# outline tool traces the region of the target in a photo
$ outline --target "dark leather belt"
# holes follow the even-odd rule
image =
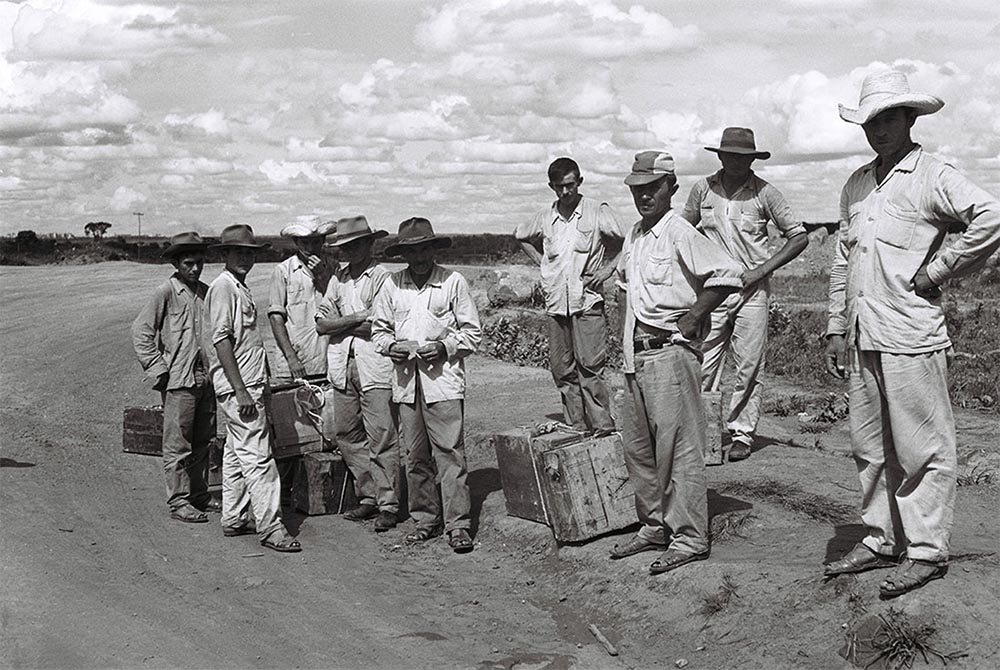
[[[668,338],[664,337],[656,337],[650,338],[635,339],[633,342],[634,352],[638,352],[662,349],[663,347],[673,345],[672,341]]]

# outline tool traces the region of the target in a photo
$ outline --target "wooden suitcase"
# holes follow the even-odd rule
[[[625,527],[636,522],[634,495],[626,470],[620,434],[600,438],[583,437],[573,433],[554,432],[532,438],[524,431],[501,434],[493,437],[508,514],[548,524],[559,542],[577,542]]]
[[[323,435],[324,421],[322,417],[322,409],[309,411],[311,396],[305,387],[295,382],[272,384],[268,409],[272,432],[272,449],[275,459],[282,459],[309,453],[321,452],[323,448]]]
[[[292,495],[293,504],[296,509],[308,515],[340,514],[357,506],[357,501],[354,490],[354,480],[339,453],[320,452],[304,454],[299,460]]]
[[[122,445],[124,452],[149,455],[162,455],[163,410],[162,406],[148,406],[146,407],[128,407],[124,408]]]

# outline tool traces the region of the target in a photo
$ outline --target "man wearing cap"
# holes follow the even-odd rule
[[[664,151],[646,151],[636,154],[631,174],[625,179],[641,219],[628,230],[618,270],[620,284],[626,287],[623,349],[626,393],[622,413],[622,434],[626,466],[635,492],[637,514],[642,526],[634,538],[614,548],[610,558],[619,559],[646,551],[664,552],[648,569],[651,574],[663,573],[709,556],[707,493],[704,457],[706,422],[701,402],[701,344],[710,329],[710,314],[731,293],[742,288],[742,267],[723,250],[671,210],[671,199],[677,188],[673,157]]]
[[[375,531],[382,532],[397,526],[399,505],[397,487],[399,460],[395,408],[392,404],[392,360],[377,353],[371,339],[372,309],[374,301],[390,273],[373,259],[373,241],[387,235],[386,231],[372,231],[364,215],[337,221],[337,233],[332,243],[347,262],[335,271],[320,305],[316,320],[316,330],[330,338],[327,375],[334,389],[335,416],[337,445],[355,481],[355,492],[360,506],[344,514],[346,519],[359,521],[375,517]]]
[[[563,404],[565,422],[581,432],[610,433],[615,430],[607,391],[601,375],[607,359],[606,342],[606,325],[602,287],[614,271],[623,237],[623,228],[610,205],[583,197],[578,190],[583,181],[578,164],[568,157],[555,159],[548,169],[549,186],[557,196],[556,201],[516,227],[514,235],[527,255],[541,267],[542,287],[550,320],[549,350],[550,368]],[[606,260],[606,248],[614,250]]]
[[[210,496],[207,487],[208,447],[215,434],[215,409],[214,396],[204,360],[199,349],[203,309],[207,286],[200,281],[207,245],[196,231],[174,235],[163,255],[173,264],[175,271],[168,281],[160,285],[132,324],[133,347],[147,378],[153,382],[153,389],[161,393],[163,409],[163,463],[166,480],[167,500],[171,517],[184,522],[201,523],[209,521],[203,510],[219,512],[222,505]]]
[[[443,507],[444,530],[455,553],[472,551],[470,505],[464,438],[465,357],[475,351],[482,337],[479,316],[464,276],[435,263],[438,250],[450,247],[450,237],[436,236],[428,219],[416,217],[401,222],[396,241],[385,250],[388,256],[402,256],[408,267],[391,274],[376,298],[371,335],[377,351],[393,360],[392,395],[398,406],[402,437],[405,445],[410,514],[417,527],[405,537],[408,542],[423,542],[441,533]],[[439,500],[434,474],[442,492]]]
[[[216,246],[223,251],[226,267],[209,287],[205,299],[205,309],[208,317],[202,347],[209,357],[209,369],[220,409],[226,419],[227,437],[223,453],[222,492],[222,523],[224,535],[231,536],[256,533],[262,545],[280,552],[301,551],[301,546],[287,531],[280,518],[280,485],[277,468],[271,450],[267,413],[263,396],[268,380],[264,343],[257,326],[257,309],[252,295],[244,280],[255,263],[256,251],[268,245],[257,242],[250,226],[238,224],[225,227]]]
[[[842,191],[840,229],[830,272],[827,371],[849,380],[851,444],[862,487],[862,519],[868,535],[843,558],[826,566],[826,576],[896,566],[880,586],[882,597],[897,597],[946,573],[956,491],[956,431],[948,392],[946,350],[950,347],[941,300],[941,284],[979,269],[1000,246],[1000,202],[910,139],[915,117],[936,112],[945,104],[935,96],[911,93],[905,73],[890,70],[870,73],[863,80],[858,110],[839,106],[842,120],[860,125],[877,158],[853,172]],[[945,247],[945,237],[949,232],[961,234]]]
[[[274,269],[271,282],[268,316],[277,345],[286,361],[293,378],[325,375],[327,363],[327,337],[317,332],[314,319],[319,302],[325,292],[332,270],[321,256],[325,236],[333,232],[334,223],[315,220],[296,222],[282,229],[281,236],[292,240],[296,250],[295,254],[278,264]]]
[[[762,391],[760,377],[764,367],[770,290],[768,277],[803,252],[809,242],[804,226],[796,219],[780,191],[754,173],[751,166],[755,159],[768,159],[771,153],[757,150],[753,131],[747,128],[732,127],[724,129],[719,147],[704,147],[718,155],[722,168],[714,174],[697,182],[691,191],[681,215],[742,265],[744,272],[744,290],[731,296],[712,315],[712,329],[703,346],[703,391],[720,393],[723,366],[726,353],[731,352],[735,366],[735,377],[726,426],[732,437],[728,460],[737,461],[749,457],[761,411]],[[776,226],[786,241],[776,253],[769,254],[767,222]]]

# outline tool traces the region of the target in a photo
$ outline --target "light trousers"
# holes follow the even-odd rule
[[[906,553],[909,558],[939,562],[948,559],[957,483],[955,423],[948,393],[946,356],[943,350],[921,354],[893,354],[870,351],[852,351],[849,391],[850,426],[854,459],[858,468],[862,492],[862,520],[869,532],[863,543],[877,553],[891,555]]]
[[[703,344],[702,389],[707,392],[719,392],[721,388],[722,372],[727,354],[731,354],[735,368],[733,390],[726,418],[726,427],[734,439],[752,444],[761,414],[762,396],[761,374],[764,370],[768,325],[769,292],[766,287],[758,287],[744,304],[738,304],[742,294],[735,294],[712,313],[710,334]]]
[[[227,394],[219,398],[219,406],[227,421],[226,443],[223,453],[222,488],[222,527],[236,527],[250,520],[251,513],[256,525],[258,538],[263,541],[273,532],[283,527],[280,517],[280,483],[277,468],[271,450],[267,412],[263,398],[264,385],[256,385],[246,389],[255,402],[257,411],[253,418],[245,419],[239,415],[239,407],[234,393]]]
[[[205,370],[195,368],[195,386],[167,391],[162,394],[163,414],[163,446],[162,455],[166,486],[167,503],[171,510],[190,504],[200,507],[207,503],[210,497],[207,485],[208,459],[208,448],[215,435],[215,398]]]
[[[402,403],[398,405],[400,427],[406,453],[406,460],[409,512],[418,527],[429,528],[441,525],[443,506],[444,530],[469,529],[471,525],[470,509],[471,502],[467,479],[467,466],[464,448],[464,400],[446,400],[427,404],[418,382],[414,403]],[[440,498],[436,484],[440,484]]]
[[[572,316],[550,316],[549,356],[551,373],[562,400],[565,422],[580,430],[596,429],[613,430],[615,426],[611,415],[608,393],[601,375],[607,360],[606,335],[607,330],[603,302],[586,311]]]
[[[667,346],[662,349],[635,353],[635,373],[625,374],[626,390],[622,413],[622,431],[625,462],[634,489],[638,519],[643,525],[638,534],[644,539],[669,545],[672,549],[688,553],[701,553],[709,550],[707,492],[704,456],[706,437],[706,422],[700,394],[701,368],[697,354],[682,346]]]
[[[347,382],[344,390],[334,389],[336,441],[345,462],[354,477],[356,496],[360,504],[376,505],[380,510],[397,514],[399,509],[398,484],[400,456],[397,435],[397,411],[391,400],[391,388],[362,389],[355,358],[351,357],[348,363]]]

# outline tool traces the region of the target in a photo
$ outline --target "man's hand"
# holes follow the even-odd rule
[[[307,374],[306,369],[297,356],[293,355],[288,361],[288,366],[293,379],[304,379]]]
[[[941,288],[933,283],[930,279],[927,273],[926,266],[922,266],[917,272],[912,280],[914,290],[917,295],[926,299],[934,299],[939,298],[942,294]]]
[[[828,339],[825,351],[825,359],[826,369],[830,374],[845,380],[848,376],[847,365],[847,356],[846,341],[844,335],[830,335]]]
[[[428,363],[433,363],[446,358],[447,352],[443,342],[431,342],[419,347],[416,351],[417,356]]]
[[[159,392],[163,392],[166,390],[169,380],[169,374],[165,372],[160,374],[152,388],[152,390]]]
[[[678,319],[677,324],[678,329],[683,336],[689,340],[696,340],[698,333],[698,323],[689,311]]]
[[[258,411],[255,401],[246,389],[235,390],[235,396],[238,406],[238,413],[241,418],[245,420],[250,420],[256,417]]]
[[[396,363],[403,363],[409,360],[411,352],[415,350],[415,342],[408,340],[394,342],[388,349],[388,356]]]
[[[584,285],[586,289],[596,292],[600,292],[603,286],[610,276],[612,271],[607,271],[603,269],[598,271],[587,279]]]
[[[307,267],[311,270],[313,270],[317,267],[323,262],[322,258],[316,255],[312,254],[304,254],[303,260]]]
[[[744,272],[744,290],[750,289],[752,287],[757,283],[767,278],[768,274],[762,271],[759,266],[754,268],[749,269]]]

